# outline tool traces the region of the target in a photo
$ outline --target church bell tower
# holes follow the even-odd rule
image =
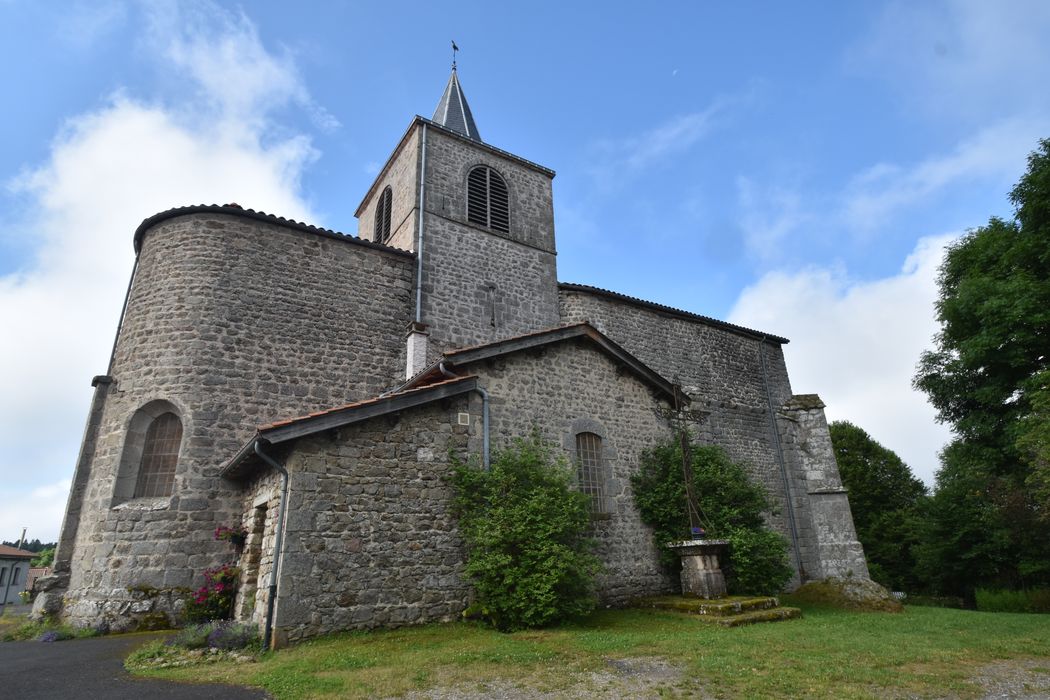
[[[409,330],[409,354],[407,375],[419,370],[445,350],[499,340],[558,325],[559,319],[552,190],[554,171],[483,142],[454,66],[432,118],[415,117],[357,209],[359,237],[417,253],[417,271],[414,322]]]

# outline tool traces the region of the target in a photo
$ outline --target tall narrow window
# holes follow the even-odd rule
[[[597,434],[586,432],[576,434],[576,445],[578,464],[578,478],[580,491],[591,497],[591,512],[596,513],[604,512],[604,470],[602,456],[602,440]]]
[[[467,217],[469,221],[505,233],[509,233],[509,199],[507,185],[499,174],[487,166],[479,166],[470,171],[468,179]]]
[[[167,496],[172,493],[182,434],[182,423],[174,413],[166,412],[155,418],[150,424],[145,435],[142,454],[134,496],[139,497],[158,497]]]
[[[392,190],[388,185],[380,195],[375,214],[375,226],[374,241],[378,243],[386,243],[390,236],[391,226]]]

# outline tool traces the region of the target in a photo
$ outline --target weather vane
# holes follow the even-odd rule
[[[454,40],[452,40],[451,43],[453,54],[452,66],[452,70],[455,71],[457,67],[456,54],[459,50],[459,49]]]

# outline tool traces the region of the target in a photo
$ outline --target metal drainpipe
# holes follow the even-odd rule
[[[263,649],[269,649],[272,641],[272,630],[277,588],[277,577],[283,541],[283,524],[285,513],[288,490],[289,475],[285,467],[273,459],[262,451],[262,439],[256,439],[254,446],[255,453],[266,463],[278,471],[282,476],[282,484],[277,523],[275,530],[275,543],[268,590],[269,591],[265,624]]]
[[[483,388],[479,386],[475,388],[482,397],[483,405],[483,464],[485,471],[489,471],[490,467],[490,438],[489,415],[489,393]],[[458,376],[450,371],[446,368],[444,362],[439,362],[439,369],[443,375],[449,378],[458,378]]]
[[[427,125],[423,122],[422,127],[421,165],[419,205],[419,223],[416,256],[417,254],[416,308],[415,319],[416,323],[421,323],[421,306],[423,262],[423,247],[425,192],[426,174],[426,151]]]
[[[795,515],[792,499],[792,491],[784,459],[769,382],[765,350],[767,337],[763,335],[760,342],[760,356],[763,375],[763,379],[775,448],[775,455],[784,483],[790,533],[792,541],[793,551],[801,582],[805,582],[806,576],[800,553]]]

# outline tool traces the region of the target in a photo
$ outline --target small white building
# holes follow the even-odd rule
[[[31,560],[37,555],[31,552],[5,545],[0,545],[0,604],[17,604],[22,602],[18,594],[25,589]]]

